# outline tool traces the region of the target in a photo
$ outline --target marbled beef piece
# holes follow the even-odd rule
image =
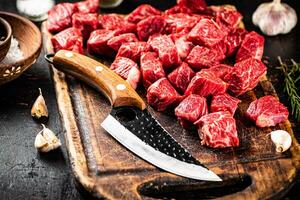
[[[130,43],[126,43],[122,44],[118,51],[117,57],[126,57],[131,59],[138,63],[139,63],[141,54],[144,52],[149,52],[151,49],[150,45],[146,42],[128,42]]]
[[[183,62],[182,64],[168,75],[168,78],[172,85],[182,94],[185,92],[190,82],[195,75],[195,73],[188,65],[188,64]]]
[[[137,32],[138,38],[142,41],[147,41],[150,36],[157,33],[161,33],[164,31],[166,23],[165,20],[166,19],[162,16],[155,15],[147,18],[141,21],[137,24]]]
[[[51,39],[52,45],[53,43],[54,51],[56,52],[60,50],[66,50],[73,51],[78,53],[83,54],[83,40],[81,32],[81,31],[82,30],[72,27],[64,30],[53,36]]]
[[[252,102],[246,112],[246,114],[249,118],[255,122],[258,127],[267,127],[274,126],[279,123],[283,122],[288,119],[289,114],[288,110],[284,105],[280,103],[278,99],[272,96],[268,95],[260,98]]]
[[[260,60],[262,59],[264,48],[264,37],[260,35],[254,31],[249,32],[251,33],[246,34],[237,52],[236,57],[236,62],[239,62],[246,59],[250,58],[254,58]]]
[[[132,88],[136,89],[141,78],[141,73],[139,70],[138,66],[135,62],[128,58],[122,57],[117,57],[111,65],[110,69],[117,73],[119,75],[129,83],[132,87]]]
[[[154,51],[157,52],[165,70],[166,71],[170,71],[178,66],[181,62],[181,60],[175,45],[170,37],[171,36],[165,35],[157,34],[152,36],[151,36],[148,41]]]
[[[258,83],[262,77],[266,75],[267,71],[267,69],[265,65],[259,60],[251,58],[242,61],[235,64],[231,72],[224,77],[224,81],[228,83],[229,85],[229,91],[236,96],[238,96],[254,88]]]
[[[182,98],[169,82],[167,78],[161,78],[155,82],[148,88],[147,93],[147,100],[149,104],[150,105],[154,107],[157,111],[162,111],[168,108],[172,107],[177,106],[181,99]]]
[[[194,47],[194,44],[191,42],[187,40],[187,35],[185,35],[177,39],[175,39],[175,45],[179,55],[181,59],[185,59],[189,54]]]
[[[69,3],[61,3],[56,5],[48,12],[47,27],[48,31],[52,33],[56,33],[61,31],[69,27],[71,27],[72,23],[72,16],[77,10],[77,8],[75,4]]]
[[[119,34],[115,31],[111,30],[99,29],[101,30],[96,30],[91,33],[90,36],[90,37],[87,42],[87,48],[89,53],[92,54],[104,55],[105,56],[111,57],[115,56],[115,51],[108,46],[107,43],[110,39],[114,37]]]
[[[124,33],[126,34],[122,34],[114,37],[110,39],[107,43],[107,45],[116,51],[120,50],[119,49],[122,45],[123,44],[131,42],[138,42],[138,40],[136,36],[134,35],[136,34],[130,33]]]
[[[194,14],[195,13],[199,13],[200,11],[200,13],[204,11],[205,10],[207,6],[205,0],[177,0],[177,3],[180,7],[184,7],[192,10]]]
[[[169,34],[174,33],[178,33],[184,30],[188,30],[189,31],[197,24],[200,19],[199,16],[186,14],[187,13],[176,13],[178,14],[174,14],[166,15],[165,18],[166,23],[165,32]]]
[[[226,92],[228,85],[221,79],[217,77],[212,73],[202,70],[195,75],[189,84],[185,92],[185,96],[192,94],[197,94],[201,96],[206,97],[212,95],[222,94]]]
[[[221,112],[216,112],[208,114],[203,116],[197,121],[194,123],[199,126],[198,131],[198,133],[201,140],[201,144],[212,148],[219,148],[232,147],[239,146],[239,140],[236,127],[236,122],[232,115],[228,112],[220,111]]]
[[[205,98],[198,95],[192,94],[191,94],[182,101],[175,109],[175,114],[178,118],[179,122],[183,127],[187,129],[191,129],[192,126],[193,128],[193,123],[199,119],[203,116],[208,114],[208,109],[207,105],[206,100]]]
[[[83,40],[86,41],[89,37],[91,32],[97,29],[98,23],[98,14],[94,13],[90,14],[82,13],[74,13],[72,17],[72,24],[74,28],[80,29],[83,37]]]
[[[235,29],[227,35],[224,39],[224,43],[226,47],[226,56],[231,56],[235,54],[239,48],[247,33],[248,32],[244,29],[238,28],[236,29]]]
[[[217,78],[221,78],[223,81],[223,78],[228,74],[232,72],[230,71],[234,68],[233,67],[225,64],[218,64],[216,65],[211,67],[207,69],[203,69],[202,71],[210,72],[210,73],[214,74]]]
[[[143,84],[146,89],[152,84],[159,79],[165,77],[165,73],[163,69],[162,64],[159,59],[157,53],[153,52],[146,52],[141,54],[140,64],[140,68],[142,73],[143,80]]]
[[[224,94],[216,95],[212,97],[211,105],[210,106],[210,112],[227,111],[234,115],[235,112],[238,106],[238,105],[241,101],[238,99],[229,95],[230,94],[225,93]]]
[[[226,6],[220,6],[215,12],[215,16],[217,24],[220,26],[223,31],[229,32],[234,29],[238,28],[239,25],[242,19],[242,15],[236,10],[230,7]]]
[[[151,16],[157,15],[161,15],[161,11],[155,8],[150,5],[147,4],[143,4],[139,6],[133,11],[128,15],[124,18],[129,22],[134,23],[136,24],[142,20],[143,20]]]
[[[227,33],[223,31],[217,23],[212,19],[202,18],[191,31],[188,36],[188,40],[189,40],[195,43],[195,44],[202,45],[209,47],[213,47],[214,46],[218,43],[223,40],[223,39],[227,34]]]
[[[109,30],[114,30],[119,31],[119,34],[126,33],[132,33],[136,32],[136,25],[132,23],[128,22],[121,16],[117,14],[103,14],[98,16],[98,24],[99,28],[101,28]]]
[[[195,46],[191,51],[185,61],[186,62],[195,70],[198,71],[203,68],[211,67],[220,63],[225,57],[225,55],[221,52],[214,49],[210,49],[206,47],[202,46]]]
[[[76,3],[76,4],[78,11],[78,12],[83,13],[97,13],[99,9],[99,2],[100,4],[99,0],[84,0],[86,1],[81,1]]]
[[[165,10],[165,14],[167,15],[181,13],[192,14],[194,13],[193,10],[187,7],[179,6],[180,5],[176,5],[174,6],[169,9]]]

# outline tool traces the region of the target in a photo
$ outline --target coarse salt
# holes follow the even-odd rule
[[[11,43],[10,47],[6,56],[0,63],[1,64],[12,64],[22,59],[23,59],[23,53],[19,47],[19,43],[17,39],[13,37],[12,36]]]

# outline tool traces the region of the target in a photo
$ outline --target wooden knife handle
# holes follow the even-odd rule
[[[60,50],[54,55],[53,59],[53,63],[56,68],[64,72],[82,80],[101,91],[104,95],[108,97],[113,107],[126,106],[135,106],[143,110],[146,108],[146,104],[136,92],[130,85],[129,83],[124,80],[118,75],[103,64],[95,60],[83,55],[69,51],[64,50]]]

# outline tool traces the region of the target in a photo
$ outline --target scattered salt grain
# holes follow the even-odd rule
[[[20,60],[23,59],[23,53],[19,47],[19,43],[17,39],[13,37],[12,36],[11,44],[8,52],[6,56],[0,63],[1,64],[10,64],[15,63],[15,62]]]

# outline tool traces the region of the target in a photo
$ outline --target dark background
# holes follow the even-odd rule
[[[43,52],[37,62],[25,73],[18,79],[0,87],[0,199],[53,199],[60,200],[83,199],[91,199],[84,191],[76,189],[75,184],[70,167],[68,163],[68,158],[64,144],[64,140],[57,107],[55,93],[50,75],[48,66],[42,58]],[[266,37],[265,54],[272,62],[268,67],[268,75],[275,87],[279,95],[282,102],[289,106],[289,104],[282,90],[282,72],[275,68],[277,55],[286,59],[293,58],[300,63],[300,22],[298,26],[289,34],[282,36],[270,37]],[[49,110],[50,116],[47,126],[60,136],[63,144],[60,150],[47,154],[42,154],[37,153],[33,145],[36,134],[40,131],[41,126],[30,117],[30,110],[32,105],[38,95],[38,88],[42,89]],[[207,0],[208,4],[222,4],[229,3],[235,5],[243,15],[247,29],[251,30],[256,29],[251,22],[251,16],[256,8],[262,1],[256,0],[223,1],[217,0]],[[105,11],[110,12],[128,13],[142,2],[148,2],[161,9],[165,9],[175,4],[175,0],[152,0],[148,1],[134,0],[125,0],[119,8]],[[287,199],[299,199],[300,193],[300,178],[298,174],[296,183],[284,198]],[[0,10],[5,11],[16,12],[15,1],[11,0],[0,0]],[[297,1],[287,1],[300,15],[300,3]],[[300,139],[299,124],[293,123],[294,131],[297,138]],[[293,116],[289,118],[294,122]]]

